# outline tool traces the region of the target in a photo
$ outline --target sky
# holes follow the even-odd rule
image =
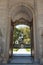
[[[26,25],[21,24],[23,25],[17,25],[16,28],[19,28],[30,27]]]

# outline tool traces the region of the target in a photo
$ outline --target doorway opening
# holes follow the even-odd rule
[[[34,50],[33,37],[33,21],[30,22],[26,20],[22,19],[18,20],[14,21],[16,22],[11,21],[11,33],[10,40],[11,38],[10,44],[10,48],[9,55],[10,57],[15,56],[27,56],[31,57],[29,56],[34,57],[33,50]]]
[[[25,24],[21,24],[14,26],[13,35],[13,55],[16,56],[31,56],[32,53],[30,52],[32,52],[31,49],[32,51],[31,46],[31,30],[30,26],[24,25]]]
[[[33,36],[33,19],[30,23],[29,21],[24,19],[25,18],[21,18],[21,19],[15,21],[15,22],[11,20],[11,29],[10,40],[11,38],[10,43],[9,56],[9,60],[10,62],[8,63],[33,63],[34,55],[34,49]],[[19,59],[19,60],[18,61],[18,59]]]

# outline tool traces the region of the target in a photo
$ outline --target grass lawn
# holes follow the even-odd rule
[[[30,52],[31,50],[31,48],[25,48],[27,52]],[[20,49],[16,48],[13,48],[13,51],[18,51]]]

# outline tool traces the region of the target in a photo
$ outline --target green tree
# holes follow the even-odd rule
[[[25,27],[21,28],[23,27],[18,28],[14,27],[13,37],[14,43],[17,39],[18,41],[18,39],[20,35],[20,33],[23,33],[23,42],[26,43],[26,42],[30,43],[31,39],[30,41],[30,27]]]
[[[18,28],[14,27],[13,38],[14,42],[15,41],[19,38],[20,32],[20,30]]]

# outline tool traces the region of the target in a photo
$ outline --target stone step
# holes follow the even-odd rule
[[[13,57],[13,58],[9,60],[9,63],[33,63],[33,58],[26,56],[17,56]]]
[[[43,65],[41,64],[34,64],[36,63],[32,64],[23,64],[17,63],[19,64],[0,64],[1,65]]]

